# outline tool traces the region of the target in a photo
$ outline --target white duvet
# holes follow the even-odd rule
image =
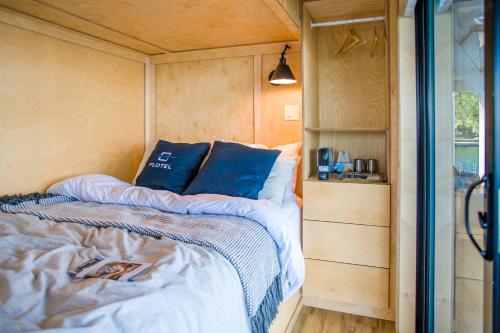
[[[156,239],[112,228],[96,229],[77,224],[58,223],[20,214],[15,215],[0,213],[0,331],[5,332],[28,331],[58,327],[57,331],[77,327],[86,332],[250,332],[249,323],[242,289],[238,275],[230,263],[213,250],[164,238]],[[48,190],[52,193],[71,196],[80,200],[153,207],[168,212],[197,214],[201,213],[235,215],[249,218],[265,226],[278,245],[280,262],[287,280],[285,298],[301,287],[304,277],[304,264],[299,242],[291,224],[281,208],[268,201],[258,201],[214,195],[181,196],[165,191],[155,191],[130,185],[108,176],[89,175],[74,178],[56,184]],[[133,283],[93,279],[80,282],[72,282],[66,272],[98,254],[108,257],[155,263],[152,272]]]

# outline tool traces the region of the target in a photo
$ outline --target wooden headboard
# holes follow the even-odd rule
[[[301,141],[302,121],[284,121],[284,105],[298,105],[301,110],[301,59],[299,49],[287,54],[287,61],[298,81],[296,84],[284,86],[271,86],[268,82],[268,74],[278,65],[280,53],[259,54],[211,59],[204,59],[203,51],[200,51],[200,60],[178,61],[156,64],[155,108],[152,126],[152,141],[161,138],[181,142],[192,142],[222,140],[264,144],[269,147]],[[301,182],[298,181],[297,193],[301,194]]]

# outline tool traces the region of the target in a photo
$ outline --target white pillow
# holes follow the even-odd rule
[[[292,157],[288,156],[282,157],[280,156],[275,162],[265,183],[262,190],[258,193],[258,199],[267,199],[281,206],[288,188],[292,182],[295,183],[294,175],[298,165],[299,157]]]
[[[297,180],[298,167],[297,167],[300,162],[301,158],[301,152],[302,144],[300,142],[288,144],[277,146],[270,149],[280,150],[281,152],[280,157],[286,157],[284,156],[294,157],[298,157],[297,165],[296,166],[294,170],[293,176],[290,183],[289,190],[289,191],[293,193],[295,191]]]
[[[281,155],[279,156],[300,156],[301,154],[301,150],[302,144],[299,142],[295,143],[294,143],[282,145],[271,148],[272,149],[281,151]]]

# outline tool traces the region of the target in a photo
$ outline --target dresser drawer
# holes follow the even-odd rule
[[[304,220],[303,227],[303,234],[304,254],[306,258],[332,261],[387,268],[389,267],[390,233],[389,227],[385,227],[314,221]]]
[[[306,297],[311,297],[359,305],[364,305],[377,308],[387,308],[389,296],[389,270],[387,269],[353,265],[306,259],[306,273],[305,282],[303,288],[303,295]]]
[[[334,182],[304,181],[303,186],[303,219],[373,225],[390,226],[390,185],[384,184],[358,184]]]

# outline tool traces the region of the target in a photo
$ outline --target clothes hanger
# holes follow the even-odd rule
[[[368,41],[364,40],[357,34],[356,34],[351,28],[349,33],[353,36],[356,41],[344,48],[340,54],[341,55],[345,53],[349,52],[358,48],[366,44],[367,42]]]
[[[374,57],[375,51],[379,42],[379,38],[378,37],[376,25],[374,25],[373,35],[372,37],[370,49],[370,58]]]
[[[354,35],[352,29],[350,29],[347,33],[347,23],[344,27],[344,28],[346,32],[345,36],[340,48],[338,50],[336,54],[337,57],[347,51],[346,50],[350,49],[355,45],[360,42],[360,38],[355,33]]]

